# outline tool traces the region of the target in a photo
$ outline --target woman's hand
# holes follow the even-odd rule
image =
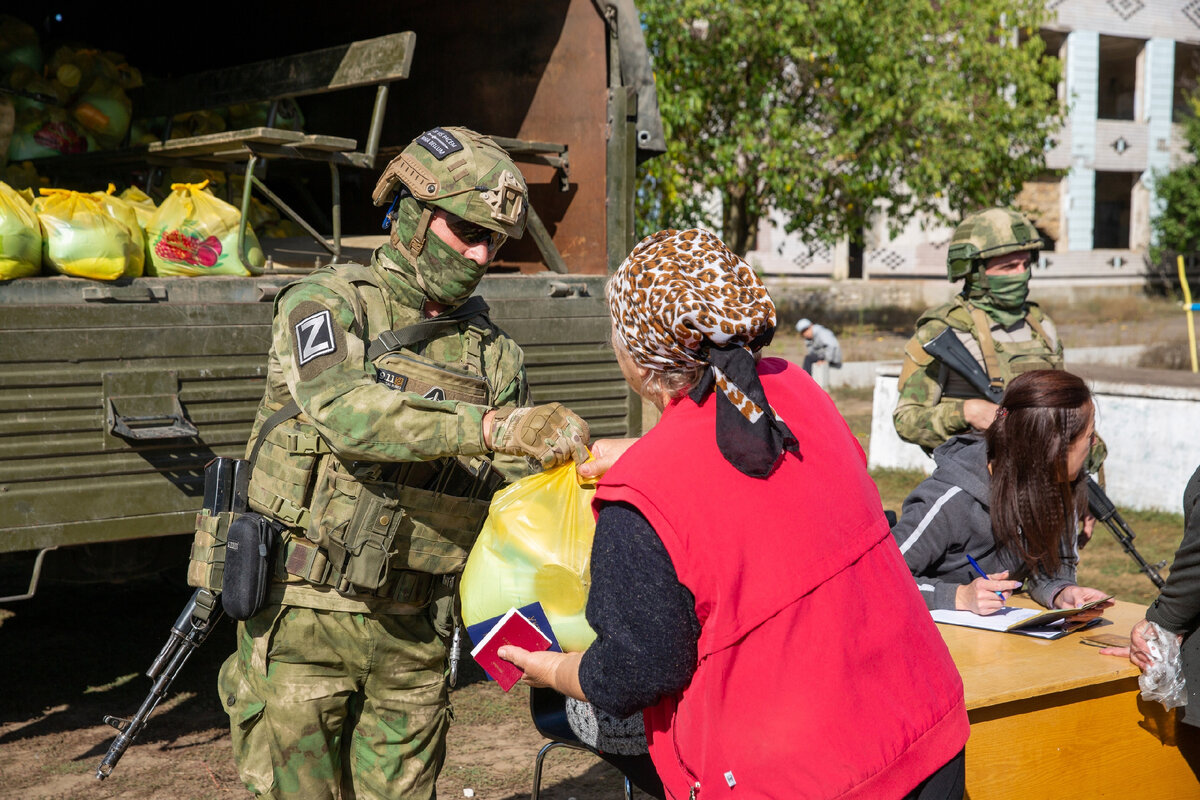
[[[1094,588],[1071,585],[1061,590],[1054,599],[1053,604],[1055,608],[1076,608],[1091,602],[1101,600],[1108,597],[1107,593]],[[1085,612],[1070,618],[1071,624],[1076,625],[1090,621],[1103,616],[1103,611],[1114,604],[1112,600],[1108,600]]]
[[[523,670],[522,683],[537,688],[552,688],[563,694],[582,701],[587,701],[579,684],[578,671],[582,652],[563,653],[548,651],[531,652],[514,645],[506,645],[497,650],[498,655]]]
[[[1096,523],[1096,518],[1089,513],[1085,512],[1077,539],[1077,548],[1081,549],[1086,546],[1091,539],[1094,531],[1094,527]]]
[[[1005,570],[992,576],[978,578],[968,584],[960,585],[956,591],[956,609],[967,610],[979,615],[990,615],[1004,607],[1006,599],[1022,584],[1018,581],[1007,580],[1009,572]]]
[[[580,477],[587,478],[598,478],[604,475],[624,452],[637,441],[637,438],[625,438],[621,439],[600,439],[593,442],[590,446],[592,459],[578,465],[577,472]]]

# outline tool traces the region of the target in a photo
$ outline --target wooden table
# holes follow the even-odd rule
[[[962,675],[971,728],[966,754],[967,792],[970,800],[997,798],[1153,798],[1157,800],[1200,798],[1200,784],[1175,744],[1176,714],[1167,712],[1160,703],[1140,700],[1137,669],[1126,659],[1098,655],[1098,648],[1080,644],[1081,632],[1050,640],[941,624],[937,625]],[[1121,601],[1104,613],[1112,625],[1093,627],[1091,631],[1127,635],[1133,624],[1142,618],[1146,607]]]

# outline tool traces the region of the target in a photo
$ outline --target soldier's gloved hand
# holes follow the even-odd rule
[[[559,402],[530,407],[507,407],[498,409],[491,413],[490,434],[487,438],[489,445],[495,452],[530,457],[542,464],[543,468],[548,469],[572,459],[580,464],[590,456],[586,446],[589,440],[589,430],[587,422]]]

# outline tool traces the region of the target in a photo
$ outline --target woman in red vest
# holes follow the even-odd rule
[[[650,753],[669,798],[962,798],[964,777],[963,750],[969,731],[960,677],[895,544],[861,449],[828,395],[800,367],[779,359],[757,357],[773,335],[777,315],[767,291],[750,266],[706,230],[664,230],[642,241],[612,277],[608,289],[614,345],[623,374],[637,392],[663,410],[657,425],[623,452],[598,486],[587,618],[598,636],[585,653],[532,653],[510,646],[500,653],[521,667],[530,686],[548,686],[620,717],[642,710]]]

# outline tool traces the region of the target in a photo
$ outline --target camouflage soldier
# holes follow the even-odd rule
[[[523,177],[506,153],[491,140],[467,129],[448,127],[423,132],[384,171],[372,196],[376,205],[389,204],[390,242],[376,250],[369,265],[333,264],[285,287],[276,300],[266,388],[247,452],[258,442],[249,494],[249,506],[286,527],[266,608],[238,626],[237,650],[220,669],[219,691],[231,719],[232,739],[242,781],[257,795],[267,797],[425,798],[434,796],[449,721],[447,640],[454,629],[456,582],[496,487],[536,469],[586,457],[587,423],[559,404],[531,407],[521,349],[488,319],[486,304],[471,295],[503,241],[524,232],[528,197]]]
[[[952,281],[965,279],[963,291],[947,304],[925,311],[917,321],[915,336],[906,344],[898,385],[900,397],[892,418],[900,438],[919,445],[928,453],[954,435],[988,428],[998,408],[958,373],[925,351],[922,346],[949,328],[985,371],[992,385],[1001,389],[1016,375],[1032,369],[1063,369],[1063,347],[1052,321],[1027,295],[1030,270],[1036,252],[1045,245],[1032,224],[1017,212],[1002,208],[993,208],[967,216],[953,232],[947,256],[948,278]],[[1103,461],[1103,445],[1097,446],[1088,462],[1091,472]]]

